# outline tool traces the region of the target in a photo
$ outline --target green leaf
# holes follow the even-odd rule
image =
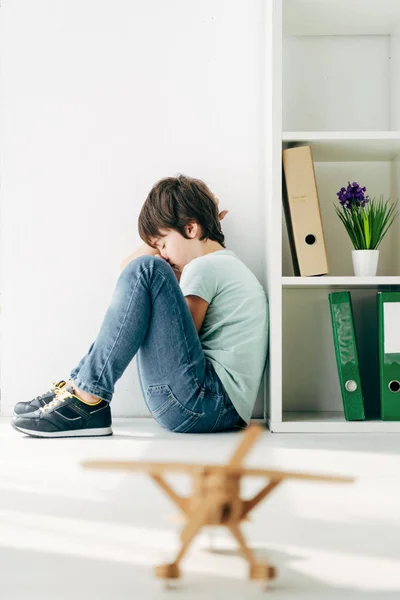
[[[353,245],[354,249],[377,249],[380,244],[399,213],[396,209],[398,201],[390,204],[390,197],[385,203],[382,194],[378,200],[374,197],[365,207],[356,209],[354,206],[349,210],[340,205],[340,208],[335,205],[335,210],[344,225]]]
[[[364,211],[363,214],[363,225],[365,238],[366,248],[369,249],[370,247],[371,237],[370,226],[369,222],[368,213]]]

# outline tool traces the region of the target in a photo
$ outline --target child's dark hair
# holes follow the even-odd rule
[[[138,221],[138,229],[141,239],[147,244],[153,247],[153,239],[159,236],[161,229],[176,230],[186,239],[190,239],[186,234],[184,228],[190,221],[195,221],[202,227],[202,235],[199,240],[209,239],[215,241],[225,247],[225,237],[221,229],[217,202],[214,195],[203,181],[180,174],[176,177],[167,177],[156,182],[147,197],[141,210]]]

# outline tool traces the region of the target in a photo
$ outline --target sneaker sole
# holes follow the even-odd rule
[[[111,427],[92,429],[73,430],[65,432],[40,432],[19,427],[13,423],[12,424],[13,428],[25,434],[29,435],[33,437],[44,438],[81,437],[88,437],[109,436],[114,434]]]

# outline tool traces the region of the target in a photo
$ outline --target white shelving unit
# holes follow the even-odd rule
[[[400,2],[392,0],[274,0],[266,3],[266,118],[267,228],[266,247],[270,310],[270,356],[267,383],[266,419],[272,432],[400,432],[400,422],[382,422],[379,417],[361,422],[345,422],[332,337],[328,297],[330,291],[351,290],[366,408],[379,407],[378,343],[376,293],[381,290],[400,290],[400,217],[395,223],[380,246],[378,277],[353,277],[350,239],[332,207],[337,201],[336,192],[350,180],[365,185],[370,196],[400,199]],[[282,149],[306,144],[312,148],[328,258],[329,276],[308,278],[294,276],[282,203]]]

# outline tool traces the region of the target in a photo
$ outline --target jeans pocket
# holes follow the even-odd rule
[[[171,431],[176,432],[184,433],[192,429],[197,422],[204,416],[204,413],[196,412],[186,407],[180,403],[173,393],[168,384],[163,385],[150,385],[147,390],[146,397],[146,404],[154,419],[163,427]]]

